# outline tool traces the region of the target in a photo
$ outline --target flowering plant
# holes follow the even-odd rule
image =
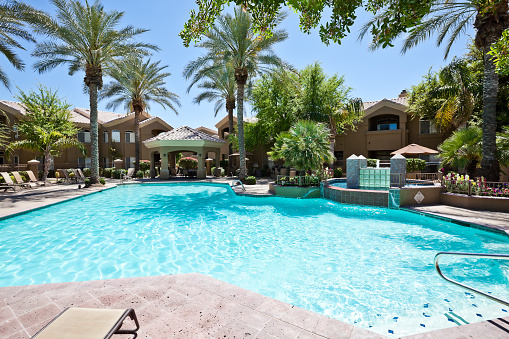
[[[467,175],[460,175],[456,173],[449,173],[444,178],[444,182],[446,191],[454,193],[465,193],[471,195],[505,197],[509,197],[509,183],[497,182],[487,182],[485,178],[483,177],[472,179]]]
[[[197,169],[198,167],[198,160],[192,157],[184,157],[179,160],[179,167],[183,168],[184,169]]]

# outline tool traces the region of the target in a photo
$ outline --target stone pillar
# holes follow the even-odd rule
[[[354,154],[353,154],[348,158],[346,160],[347,182],[347,188],[350,188],[355,189],[359,188],[360,178],[360,170],[359,161],[358,157]]]
[[[27,162],[28,168],[28,170],[32,171],[36,177],[37,179],[39,176],[39,166],[40,162],[38,160],[34,159]]]
[[[405,185],[406,175],[406,158],[399,154],[397,154],[391,158],[390,163],[391,185],[392,187],[396,186],[401,187]]]
[[[197,158],[198,162],[197,177],[198,179],[202,179],[206,178],[206,173],[204,157],[206,155],[202,153],[198,153],[198,157]]]
[[[116,159],[113,161],[115,169],[121,169],[124,167],[122,166],[123,160],[121,159]]]
[[[169,179],[168,160],[168,156],[167,152],[161,152],[161,163],[160,174],[159,178],[162,179]]]
[[[216,149],[215,152],[216,169],[216,173],[213,173],[214,176],[220,177],[221,176],[221,172],[222,171],[218,170],[220,166],[221,151],[220,149]],[[224,170],[225,174],[228,175],[227,170],[228,172],[228,168],[227,166]],[[219,171],[219,174],[217,174],[217,171]]]
[[[364,156],[360,155],[359,157],[358,155],[359,165],[359,169],[363,168],[367,168],[367,160]]]

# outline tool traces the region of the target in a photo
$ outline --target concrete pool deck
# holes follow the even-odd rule
[[[90,307],[135,308],[142,327],[138,338],[313,338],[383,338],[383,336],[258,294],[197,273],[138,278],[8,287],[0,288],[0,339],[28,338],[66,307],[73,306]],[[105,187],[78,190],[77,185],[58,185],[13,193],[0,193],[0,217],[22,212],[74,198],[115,186],[116,180],[109,180]],[[404,337],[408,339],[473,338],[509,338],[509,317]],[[485,212],[474,211],[439,205],[413,207],[416,211],[484,225],[509,228],[509,213]],[[253,195],[268,195],[268,182],[246,187],[246,192],[241,193],[239,188],[234,189],[237,193]],[[203,182],[230,183],[232,178],[222,179],[199,180]],[[119,334],[118,338],[132,338],[132,336]],[[145,182],[162,183],[158,179]]]
[[[184,274],[77,282],[7,287],[0,288],[0,337],[4,339],[24,339],[32,336],[66,307],[111,308],[134,308],[141,326],[137,338],[155,339],[170,338],[196,338],[319,339],[384,339],[382,335],[255,293],[201,274],[190,273]],[[479,338],[509,338],[509,317],[402,337],[406,339]],[[134,338],[134,335],[115,335],[114,338]],[[133,326],[128,318],[124,323],[125,328]]]

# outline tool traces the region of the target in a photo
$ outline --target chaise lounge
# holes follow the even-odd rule
[[[133,309],[104,309],[82,308],[71,307],[65,309],[56,317],[31,338],[42,339],[102,339],[110,338],[115,334],[136,334],[139,328],[139,322]],[[124,320],[129,316],[136,325],[136,329],[120,329]]]
[[[21,185],[17,184],[15,184],[12,180],[10,176],[7,172],[0,172],[0,174],[3,178],[5,182],[5,183],[0,184],[0,189],[4,189],[4,192],[8,191],[7,190],[7,189],[11,189],[14,191],[21,189]]]

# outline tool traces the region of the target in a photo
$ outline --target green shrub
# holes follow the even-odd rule
[[[247,182],[244,182],[248,185],[255,185],[256,183],[256,177],[252,176],[248,176],[245,181]]]
[[[139,167],[141,171],[145,171],[150,170],[150,168],[151,164],[149,160],[140,160],[139,165]]]
[[[83,168],[83,173],[86,177],[90,177],[91,173],[91,172],[90,168]]]
[[[136,173],[136,177],[139,178],[143,178],[144,176],[144,171],[142,170],[138,170]]]
[[[122,175],[123,174],[127,174],[127,171],[124,169],[114,169],[111,173],[111,177],[115,179],[121,179]]]
[[[103,172],[104,177],[109,178],[111,178],[111,175],[113,168],[105,168]]]
[[[100,183],[103,185],[105,185],[106,182],[104,178],[100,178]]]
[[[144,177],[145,177],[149,178],[150,176],[150,169],[146,170],[144,172]]]
[[[104,176],[104,169],[100,167],[99,168],[99,175],[100,177]]]
[[[86,187],[90,186],[90,180],[91,179],[87,178],[85,180],[85,185]]]
[[[238,177],[240,173],[240,168],[236,170],[235,171],[235,176],[237,176]]]
[[[337,168],[335,169],[334,170],[334,178],[340,178],[344,175],[343,174],[342,168]]]
[[[408,158],[406,163],[407,165],[407,172],[421,171],[426,167],[426,163],[425,160],[417,158]]]
[[[184,157],[179,160],[178,165],[183,169],[197,169],[198,167],[198,160],[192,157]]]
[[[370,167],[374,167],[376,168],[377,159],[373,159],[369,158],[367,160],[367,166]]]
[[[211,168],[211,172],[213,176],[215,173],[216,167],[215,166]]]
[[[225,160],[221,160],[220,163],[220,167],[224,168],[228,168],[228,159],[223,159]]]
[[[74,172],[70,169],[67,169],[68,174],[70,178],[74,178],[75,176]]]
[[[30,179],[26,171],[20,171],[19,173],[23,180],[23,181],[27,182],[31,180]]]

